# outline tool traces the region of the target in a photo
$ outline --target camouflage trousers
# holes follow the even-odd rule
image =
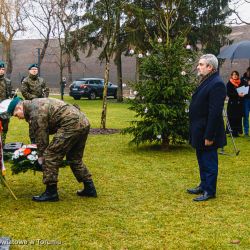
[[[35,133],[33,128],[31,127],[33,126],[29,126],[29,134],[30,142],[33,144],[35,144]]]
[[[78,182],[82,182],[87,179],[91,178],[91,175],[86,166],[82,161],[84,150],[90,127],[89,126],[83,129],[75,131],[65,131],[63,128],[59,129],[46,149],[43,155],[45,159],[43,167],[43,183],[47,185],[56,184],[58,180],[58,171],[63,159],[65,155],[68,162],[74,175]]]

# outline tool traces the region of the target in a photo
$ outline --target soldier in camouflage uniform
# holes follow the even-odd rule
[[[58,171],[59,168],[65,155],[68,162],[74,175],[79,182],[83,182],[84,188],[76,193],[80,196],[91,197],[97,197],[97,193],[89,171],[82,161],[85,145],[90,127],[89,121],[81,111],[74,106],[57,99],[43,98],[22,101],[17,99],[17,97],[9,104],[8,113],[12,114],[20,119],[25,119],[34,130],[38,149],[39,162],[42,163],[43,173],[43,183],[47,185],[46,191],[39,196],[34,196],[33,201],[56,201],[59,199],[57,191]],[[49,142],[49,134],[55,134],[51,142]]]
[[[44,79],[38,76],[38,65],[36,64],[32,64],[28,66],[29,73],[28,77],[24,78],[21,84],[21,92],[23,96],[26,100],[31,100],[35,98],[39,98],[48,97],[49,95],[49,89],[47,86],[47,84]],[[31,143],[35,143],[34,133],[31,129],[31,126],[29,132]]]
[[[4,62],[0,61],[0,102],[11,97],[11,90],[12,92],[11,81],[7,78],[5,76],[5,66]],[[8,130],[9,119],[6,117],[1,116],[0,119],[2,124],[3,130],[1,137],[2,137],[2,143],[4,146],[6,138],[6,137]]]

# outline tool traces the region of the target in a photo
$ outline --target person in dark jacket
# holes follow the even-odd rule
[[[7,78],[5,76],[5,63],[2,61],[0,61],[0,102],[1,102],[6,99],[11,98],[12,94],[12,90],[11,81]],[[7,117],[3,118],[4,117],[0,117],[1,124],[3,129],[1,137],[2,139],[2,143],[4,146],[6,138],[8,130],[9,120]]]
[[[228,119],[232,132],[233,137],[238,137],[240,133],[241,135],[242,133],[242,127],[243,107],[243,100],[244,94],[242,93],[238,93],[236,89],[242,85],[239,77],[239,73],[238,71],[234,71],[231,73],[231,77],[227,84],[227,96],[230,98],[228,99],[227,112]],[[227,126],[227,131],[225,132],[229,133],[229,129]]]
[[[226,87],[218,72],[217,73],[218,62],[217,58],[211,54],[207,54],[202,56],[201,55],[197,68],[198,74],[201,78],[199,85],[193,94],[192,97],[189,109],[190,129],[190,143],[196,150],[196,154],[198,162],[200,174],[200,184],[194,188],[187,189],[187,192],[191,194],[202,194],[192,200],[196,201],[205,201],[216,197],[216,188],[218,172],[218,156],[217,149],[226,146],[226,137],[223,118],[223,112],[224,102],[226,95]]]
[[[249,135],[249,121],[250,103],[250,87],[248,93],[248,94],[244,96],[244,102],[243,100],[244,110],[243,124],[244,128],[244,135],[248,137]],[[249,66],[241,79],[241,81],[242,85],[246,86],[250,86],[250,68]]]

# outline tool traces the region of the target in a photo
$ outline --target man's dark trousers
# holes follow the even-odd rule
[[[208,195],[215,195],[216,193],[216,187],[218,172],[218,156],[217,149],[203,150],[196,149],[196,154],[199,166],[201,183],[200,182],[200,186],[203,190],[208,192]]]

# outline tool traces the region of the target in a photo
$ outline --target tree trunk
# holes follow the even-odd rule
[[[46,38],[43,42],[43,46],[41,50],[40,57],[40,67],[42,63],[46,53],[47,47],[48,49],[49,42],[49,38]]]
[[[140,61],[138,57],[136,57],[136,71],[135,75],[136,73],[135,77],[135,81],[138,82],[139,82],[140,76]]]
[[[163,134],[162,138],[162,142],[161,146],[162,150],[167,151],[169,150],[169,145],[170,141],[168,136],[164,136]]]
[[[7,67],[6,74],[8,78],[10,78],[12,73],[13,67],[11,55],[11,41],[6,41],[6,43],[4,45],[5,48],[4,49],[5,59],[7,63]]]
[[[67,55],[67,60],[68,74],[68,84],[71,84],[73,80],[72,79],[72,71],[71,56],[69,52]]]
[[[119,51],[121,50],[117,51],[117,79],[118,83],[117,81],[118,86],[117,95],[117,102],[122,102],[123,100],[123,94],[122,77],[122,64],[121,55],[121,51]]]
[[[110,62],[108,61],[106,61],[105,70],[104,82],[103,99],[102,111],[101,118],[101,127],[102,129],[106,129],[106,123],[107,107],[107,92],[109,77],[110,66]]]

